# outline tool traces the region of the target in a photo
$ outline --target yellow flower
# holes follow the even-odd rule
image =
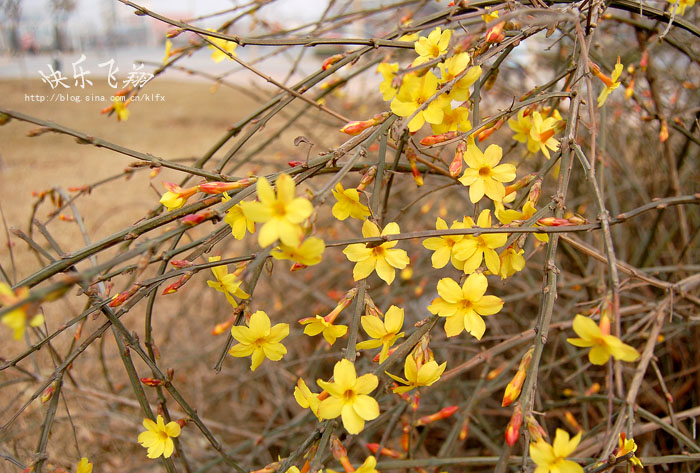
[[[442,278],[437,285],[437,291],[440,297],[436,298],[428,308],[430,312],[446,318],[445,330],[448,337],[459,335],[464,329],[480,341],[485,331],[485,322],[481,317],[498,313],[503,306],[503,302],[500,298],[490,295],[485,295],[488,285],[486,277],[480,273],[474,273],[469,275],[462,287],[455,281],[450,278]]]
[[[165,46],[165,52],[164,57],[162,63],[163,65],[167,64],[170,58],[173,43],[170,39],[166,39]]]
[[[376,470],[376,458],[373,456],[368,456],[361,466],[356,469],[354,473],[378,473],[378,470]]]
[[[445,60],[444,63],[438,64],[441,74],[440,84],[444,84],[453,80],[467,68],[471,60],[468,53],[459,53]],[[482,71],[480,66],[471,67],[463,77],[454,84],[448,96],[450,100],[456,100],[462,102],[468,100],[470,95],[469,89],[479,78]]]
[[[341,183],[339,181],[331,192],[337,201],[332,208],[332,213],[335,218],[342,221],[347,219],[349,217],[363,220],[371,214],[368,207],[362,204],[359,199],[359,192],[355,188],[344,189]]]
[[[240,288],[242,281],[238,280],[237,274],[228,274],[227,266],[224,265],[212,267],[211,269],[216,281],[207,280],[207,285],[224,294],[227,300],[233,307],[237,307],[238,303],[234,298],[234,296],[242,299],[246,299],[250,297],[244,290]],[[208,258],[209,262],[216,262],[221,260],[221,256],[217,256]]]
[[[498,164],[502,157],[502,148],[496,144],[489,145],[483,153],[475,144],[469,144],[463,158],[469,166],[459,180],[462,184],[469,187],[469,195],[472,203],[476,203],[485,195],[494,201],[502,201],[505,196],[505,186],[501,183],[513,181],[516,176],[516,167],[511,164]]]
[[[596,67],[592,68],[592,72],[603,82],[605,86],[598,97],[597,101],[599,108],[603,106],[609,95],[612,91],[619,87],[620,83],[618,80],[622,72],[624,67],[620,62],[619,55],[617,61],[610,78],[604,74]]]
[[[402,269],[409,264],[410,260],[405,250],[394,248],[399,241],[389,241],[369,249],[365,244],[359,243],[349,245],[342,251],[349,260],[356,263],[353,270],[353,276],[355,281],[367,278],[375,269],[378,276],[388,284],[392,283],[395,277],[395,268]],[[399,224],[392,222],[387,224],[381,233],[377,225],[367,219],[363,224],[362,233],[365,238],[391,235],[400,233]]]
[[[8,326],[13,332],[13,338],[20,341],[23,337],[26,326],[37,327],[44,323],[44,319],[43,314],[29,315],[27,306],[21,306],[2,316],[2,323]],[[22,287],[13,292],[9,286],[0,281],[0,303],[4,306],[8,306],[13,305],[28,297],[30,288]]]
[[[255,225],[254,221],[246,217],[240,204],[236,204],[228,210],[224,220],[231,228],[232,234],[237,240],[241,240],[246,235],[246,230],[251,234],[255,232]],[[232,200],[225,191],[222,197],[222,202],[226,202]]]
[[[456,243],[453,249],[453,255],[456,260],[464,261],[463,270],[466,274],[473,273],[481,264],[484,261],[488,270],[494,274],[498,274],[500,267],[500,259],[495,249],[505,245],[507,238],[507,234],[501,233],[487,233],[476,236],[467,235],[461,240]],[[481,228],[491,228],[491,221],[490,210],[486,209],[481,211],[477,221],[477,226]],[[472,228],[474,224],[473,220],[469,217],[465,217],[463,221],[465,228]]]
[[[532,119],[530,115],[525,116],[525,109],[520,109],[516,117],[510,119],[508,122],[509,127],[515,132],[513,139],[519,142],[527,144],[528,151],[533,154],[539,151],[539,144],[532,139],[530,133],[532,126]]]
[[[528,199],[523,206],[522,213],[514,209],[506,209],[502,203],[498,202],[495,203],[495,214],[498,220],[504,225],[508,225],[514,222],[519,224],[531,218],[537,211],[533,202]],[[535,233],[534,237],[539,240],[546,243],[549,239],[547,234],[539,234]]]
[[[397,339],[403,337],[405,333],[401,332],[404,320],[404,310],[396,306],[392,305],[387,311],[383,322],[379,317],[372,315],[361,317],[361,323],[363,328],[368,335],[374,339],[361,342],[355,345],[357,349],[369,349],[381,347],[379,362],[381,363],[387,358],[389,348],[395,343]]]
[[[498,10],[496,10],[492,12],[490,11],[490,7],[485,7],[485,9],[486,13],[482,14],[481,17],[485,23],[488,23],[498,18],[499,18],[499,14]]]
[[[294,390],[294,397],[298,404],[303,408],[309,408],[316,417],[318,417],[318,408],[321,401],[318,399],[319,395],[310,391],[310,390],[305,383],[300,377]]]
[[[393,392],[399,394],[407,392],[421,386],[430,386],[438,380],[446,368],[446,361],[439,365],[433,360],[423,363],[419,366],[413,355],[409,354],[405,359],[404,372],[405,379],[399,377],[387,372],[386,374],[396,381],[404,385],[393,388]]]
[[[322,239],[314,237],[308,237],[299,246],[295,247],[281,244],[271,252],[271,256],[280,260],[288,259],[305,266],[311,266],[320,263],[322,259],[322,255],[325,250],[325,244]]]
[[[530,129],[530,137],[532,141],[545,156],[550,159],[549,149],[556,151],[559,147],[559,141],[552,137],[556,132],[556,127],[559,120],[553,116],[544,119],[538,111],[532,113],[532,126]],[[528,143],[528,149],[530,149],[529,142]]]
[[[130,99],[125,101],[121,100],[124,97],[114,97],[112,107],[117,116],[117,121],[125,121],[130,117],[130,112],[127,108],[128,104],[130,103]]]
[[[231,59],[228,55],[213,45],[219,46],[220,48],[236,57],[235,49],[238,45],[235,42],[213,37],[208,37],[208,39],[212,44],[209,45],[209,48],[213,50],[211,58],[215,63],[219,63],[225,59]],[[208,29],[208,31],[214,32],[216,31],[212,29]]]
[[[167,459],[172,455],[174,448],[174,444],[172,438],[178,437],[181,432],[180,426],[177,422],[171,421],[166,425],[162,416],[158,414],[156,423],[149,419],[143,419],[143,425],[147,430],[139,434],[138,441],[143,447],[148,449],[147,454],[148,458],[156,459],[162,455]]]
[[[241,202],[245,216],[255,222],[260,222],[264,223],[259,233],[258,240],[261,247],[267,247],[279,239],[283,244],[295,247],[300,244],[303,232],[300,224],[310,216],[313,211],[313,206],[307,199],[300,197],[295,197],[295,182],[289,175],[282,173],[276,180],[276,193],[265,177],[259,178],[257,182],[257,191],[259,202]]]
[[[451,131],[458,131],[465,132],[471,130],[472,127],[469,118],[469,110],[465,107],[459,107],[452,109],[450,103],[445,102],[443,112],[443,121],[438,124],[431,124],[432,132],[435,134],[442,134]]]
[[[300,320],[299,323],[305,325],[304,334],[311,336],[315,336],[321,333],[326,341],[331,345],[335,344],[336,339],[342,337],[347,333],[348,327],[345,325],[334,325],[332,320],[328,320],[320,315],[316,315],[313,317],[308,317]]]
[[[624,456],[631,452],[636,452],[637,448],[635,441],[631,438],[627,440],[625,432],[621,432],[619,436],[618,443],[618,448],[613,452],[617,458]],[[628,459],[629,462],[642,468],[644,467],[640,459],[634,454]]]
[[[603,365],[608,361],[611,355],[617,360],[632,362],[637,360],[640,356],[636,349],[631,346],[624,343],[618,338],[612,335],[606,334],[604,335],[599,326],[590,318],[577,314],[573,323],[573,329],[580,338],[567,338],[567,342],[578,347],[591,347],[588,356],[591,363],[597,365]]]
[[[358,378],[353,363],[345,358],[334,365],[334,382],[326,382],[320,379],[316,383],[329,394],[328,398],[322,401],[319,406],[319,417],[323,419],[331,419],[341,416],[344,427],[351,434],[357,434],[363,430],[365,421],[373,420],[379,416],[379,406],[376,400],[368,395],[378,386],[378,379],[374,374],[368,373]]]
[[[411,66],[416,66],[438,57],[446,53],[448,48],[452,33],[453,32],[447,28],[444,32],[440,27],[436,27],[427,37],[421,37],[414,43],[414,48],[419,57],[414,60]]]
[[[397,88],[392,85],[394,79],[398,70],[398,63],[380,63],[377,67],[377,71],[382,75],[383,79],[380,84],[379,89],[382,94],[383,100],[386,101],[393,99],[397,92]]]
[[[251,371],[254,371],[262,362],[266,357],[273,361],[279,361],[287,352],[286,348],[280,341],[289,335],[289,325],[285,323],[281,323],[271,327],[270,320],[264,311],[259,310],[251,315],[248,327],[244,326],[235,326],[231,328],[231,334],[239,343],[230,349],[229,354],[235,357],[243,357],[252,356]]]
[[[423,241],[423,246],[427,249],[434,251],[431,258],[432,266],[437,269],[443,268],[450,260],[455,268],[459,270],[463,270],[464,262],[456,259],[454,256],[454,250],[455,244],[463,239],[465,235],[447,235],[439,237],[432,237],[428,238]],[[447,229],[447,224],[442,218],[438,217],[436,223],[436,230],[442,230]],[[454,221],[450,228],[453,229],[462,229],[466,227],[462,222]]]
[[[500,262],[499,275],[501,279],[505,279],[522,270],[525,266],[525,260],[523,256],[524,250],[511,245],[502,252],[500,256]]]
[[[583,468],[575,462],[565,459],[574,452],[580,441],[581,437],[580,431],[572,440],[567,432],[557,428],[553,445],[551,445],[541,438],[535,443],[531,443],[529,448],[530,456],[537,466],[533,473],[583,473]]]
[[[163,182],[163,186],[168,190],[162,196],[159,202],[163,205],[170,211],[181,208],[191,196],[198,192],[198,186],[187,188],[183,188],[173,183],[167,182]]]
[[[678,0],[678,5],[675,9],[675,15],[684,15],[686,8],[694,6],[695,2],[695,0]],[[666,0],[673,5],[677,4],[676,3],[676,0]]]
[[[92,473],[93,467],[93,463],[89,463],[88,458],[84,457],[82,457],[78,464],[76,468],[76,472],[74,473]]]
[[[410,117],[425,102],[437,92],[438,82],[437,77],[430,71],[419,77],[414,74],[409,74],[404,77],[402,84],[396,96],[391,103],[391,109],[394,114],[403,117]],[[437,124],[442,122],[444,115],[443,108],[451,101],[446,94],[442,94],[430,103],[427,107],[416,114],[407,125],[410,132],[418,131],[426,122],[433,124]]]

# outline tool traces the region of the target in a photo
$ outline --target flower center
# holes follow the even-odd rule
[[[430,50],[430,56],[436,58],[440,55],[440,50],[438,45],[436,44],[432,44]]]
[[[487,166],[483,166],[485,167],[481,167],[478,172],[480,177],[486,177],[490,176],[491,172],[491,168]]]
[[[274,215],[280,217],[284,217],[287,213],[287,211],[286,206],[284,202],[276,201],[278,202],[275,202],[272,208]]]
[[[347,402],[351,401],[355,398],[355,394],[354,390],[350,389],[347,389],[343,394],[343,400]]]
[[[165,431],[161,431],[157,433],[158,437],[163,441],[167,440],[169,437]]]

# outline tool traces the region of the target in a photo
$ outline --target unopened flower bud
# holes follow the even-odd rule
[[[182,269],[188,267],[193,266],[194,263],[190,262],[192,261],[185,260],[173,260],[169,262],[172,266],[178,269]]]
[[[457,147],[455,155],[452,161],[449,166],[449,172],[451,177],[456,177],[460,175],[462,171],[464,159],[464,154],[467,148],[467,141],[460,141]]]
[[[46,388],[43,392],[41,396],[41,402],[44,403],[48,402],[53,396],[53,395],[55,391],[55,383],[52,383],[51,385]]]
[[[112,300],[108,305],[108,306],[112,308],[117,307],[121,305],[129,298],[139,289],[140,285],[134,284],[126,291],[122,293],[116,293]]]
[[[463,441],[468,437],[469,427],[469,420],[468,418],[464,420],[461,430],[460,428],[459,438],[462,442]]]
[[[423,180],[422,176],[419,171],[416,164],[416,160],[417,156],[415,152],[412,147],[407,147],[406,152],[406,156],[409,162],[410,167],[413,178],[417,186],[419,187],[423,186]]]
[[[367,171],[363,176],[357,188],[358,192],[363,190],[374,181],[376,175],[377,169],[377,165],[372,165],[374,166],[369,167]]]
[[[545,431],[531,414],[527,416],[527,426],[530,437],[532,443],[535,443],[542,439],[546,439],[547,435]]]
[[[154,387],[156,387],[164,385],[165,383],[163,380],[155,378],[145,377],[144,378],[140,378],[141,383],[147,386]]]
[[[513,403],[519,396],[521,392],[524,382],[526,378],[526,372],[522,370],[518,370],[513,378],[506,387],[504,395],[502,402],[502,406],[506,407]]]
[[[507,426],[505,433],[505,440],[507,444],[511,447],[513,447],[517,441],[519,437],[523,418],[522,411],[520,404],[516,404],[514,408],[513,414]]]
[[[328,69],[334,64],[340,60],[344,58],[344,54],[337,54],[332,56],[331,56],[324,60],[322,64],[322,70],[324,71]]]
[[[425,146],[429,146],[444,142],[454,138],[458,135],[458,131],[450,131],[445,133],[434,135],[430,135],[425,137],[421,139],[420,144]]]
[[[181,287],[192,277],[194,273],[189,271],[182,275],[178,281],[167,286],[161,294],[164,295],[172,294],[178,291],[180,287]]]
[[[190,214],[182,218],[181,222],[186,225],[190,225],[194,226],[212,217],[216,213],[212,210],[208,209],[194,214]]]
[[[399,459],[403,458],[404,456],[403,454],[397,451],[384,447],[383,446],[379,455],[392,458]],[[376,455],[379,449],[379,443],[367,443],[366,446],[372,453]]]
[[[453,405],[454,406],[449,406],[442,409],[436,413],[421,417],[416,424],[418,426],[422,426],[437,421],[448,418],[455,414],[459,410],[459,406]]]
[[[486,43],[499,43],[505,39],[505,34],[502,32],[505,26],[505,22],[501,21],[495,25],[490,28],[489,29],[486,34]]]

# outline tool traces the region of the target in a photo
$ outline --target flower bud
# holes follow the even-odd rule
[[[436,413],[422,417],[417,421],[416,426],[423,426],[436,421],[448,418],[455,414],[459,410],[459,406],[453,405],[454,406],[449,406],[442,409]]]
[[[444,142],[454,138],[458,135],[458,131],[450,131],[445,133],[434,135],[427,136],[420,140],[420,144],[425,146],[429,146]]]
[[[409,162],[413,178],[417,186],[419,187],[423,186],[423,180],[422,176],[419,171],[416,164],[416,160],[417,156],[415,152],[412,147],[407,147],[406,152],[406,156]]]
[[[53,395],[55,391],[55,383],[52,383],[51,385],[46,388],[43,392],[41,396],[41,402],[44,403],[48,402],[53,396]]]
[[[181,287],[192,277],[194,273],[189,271],[182,275],[178,281],[167,286],[161,294],[164,295],[172,294],[178,291],[180,287]]]
[[[542,439],[546,439],[547,435],[545,431],[531,414],[526,417],[528,431],[531,439],[531,443],[535,443]]]
[[[513,447],[517,441],[519,437],[523,416],[522,415],[522,410],[520,404],[516,404],[512,415],[505,432],[505,440],[507,444],[511,447]]]
[[[140,288],[140,285],[134,283],[126,292],[120,293],[115,294],[108,306],[112,308],[120,306]]]
[[[499,43],[505,39],[505,34],[502,32],[505,26],[505,22],[502,21],[491,27],[487,32],[485,39],[486,43]]]
[[[221,194],[228,191],[246,187],[256,182],[258,178],[252,177],[248,178],[244,178],[233,182],[206,182],[198,185],[200,191],[209,194]]]
[[[463,423],[462,427],[459,434],[459,438],[462,442],[463,441],[468,437],[469,427],[469,420],[470,419],[466,418]]]
[[[178,269],[183,269],[187,267],[193,266],[194,262],[193,264],[191,261],[185,260],[172,260],[170,263],[172,266]]]
[[[524,382],[526,378],[526,372],[522,370],[518,370],[513,378],[506,387],[502,403],[502,407],[506,407],[513,403],[519,396],[521,392]]]
[[[379,455],[397,459],[405,458],[403,454],[397,451],[383,447],[382,448]],[[379,443],[367,443],[366,446],[372,453],[376,455],[379,449]]]
[[[460,175],[462,171],[464,159],[464,153],[467,148],[467,141],[460,141],[457,147],[455,155],[452,161],[449,166],[449,172],[451,177],[456,177]]]
[[[165,381],[156,378],[144,377],[145,378],[140,378],[140,380],[143,384],[147,386],[156,387],[161,386],[165,384]]]
[[[193,214],[189,214],[181,219],[181,222],[186,225],[190,225],[194,226],[210,218],[215,214],[213,210],[208,209],[201,212]]]
[[[324,71],[328,69],[334,64],[340,60],[344,58],[344,54],[337,54],[332,56],[331,56],[324,60],[322,64],[322,70]]]
[[[374,165],[368,168],[367,172],[365,172],[357,188],[358,191],[362,191],[369,185],[373,182],[376,175],[377,170],[377,166]]]

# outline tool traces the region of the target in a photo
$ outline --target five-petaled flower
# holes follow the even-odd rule
[[[530,456],[537,466],[533,473],[583,473],[583,469],[578,463],[565,459],[574,452],[580,442],[581,436],[580,431],[575,437],[570,439],[570,435],[565,431],[557,428],[553,444],[551,445],[543,439],[539,439],[536,443],[531,443],[529,448]]]
[[[376,400],[368,395],[378,386],[378,378],[373,374],[369,373],[358,377],[353,363],[345,358],[335,364],[333,378],[333,382],[327,382],[320,379],[316,383],[328,393],[329,397],[321,402],[318,409],[319,417],[323,419],[331,419],[341,416],[344,427],[351,434],[357,434],[363,430],[365,422],[379,417],[379,406]]]
[[[333,320],[329,320],[329,316],[323,317],[319,315],[315,315],[314,317],[309,317],[299,320],[300,324],[305,325],[304,334],[311,336],[315,336],[321,333],[326,341],[331,345],[335,344],[336,339],[342,337],[347,333],[348,327],[345,325],[334,325]]]
[[[455,259],[464,262],[462,270],[467,274],[474,273],[484,260],[488,270],[495,274],[499,274],[500,264],[498,253],[494,250],[504,245],[507,240],[507,234],[501,233],[484,233],[476,236],[467,235],[455,244],[453,250],[453,255]],[[477,221],[477,226],[481,228],[491,228],[491,217],[489,208],[481,211]],[[474,223],[470,216],[463,219],[464,228],[472,228]]]
[[[383,79],[380,84],[379,89],[382,94],[383,101],[388,101],[394,98],[397,92],[397,88],[393,86],[393,81],[398,70],[398,63],[380,63],[377,67],[377,71],[382,75]]]
[[[163,186],[168,190],[162,196],[159,202],[163,205],[170,211],[181,208],[191,196],[198,192],[198,186],[187,188],[183,188],[173,183],[167,182],[163,182]]]
[[[445,370],[447,362],[438,365],[436,361],[432,359],[426,362],[422,361],[420,364],[411,353],[405,358],[404,369],[404,375],[406,379],[397,376],[387,372],[386,374],[396,381],[403,385],[392,388],[394,393],[401,394],[410,391],[421,386],[429,386],[437,381]]]
[[[491,295],[485,295],[488,285],[486,277],[480,273],[473,273],[468,276],[462,287],[455,281],[450,278],[442,278],[437,285],[437,291],[440,297],[434,299],[428,309],[432,313],[446,318],[445,325],[445,331],[448,337],[459,335],[464,329],[480,341],[485,331],[485,323],[482,316],[497,314],[503,306],[503,301],[498,297]]]
[[[376,348],[381,346],[379,361],[381,363],[387,358],[389,349],[398,339],[404,336],[402,330],[404,319],[404,310],[396,306],[392,305],[387,311],[383,321],[378,317],[373,315],[361,316],[361,325],[365,331],[372,339],[356,344],[356,349],[369,349]]]
[[[162,454],[166,459],[172,455],[174,448],[174,443],[172,439],[179,436],[181,432],[181,427],[177,422],[171,421],[166,425],[162,416],[158,414],[156,422],[150,419],[143,419],[143,425],[147,430],[141,433],[138,437],[138,441],[143,447],[148,449],[147,456],[153,459],[160,457]]]
[[[635,442],[632,438],[626,439],[626,432],[621,432],[619,436],[618,442],[618,446],[613,452],[616,458],[624,456],[631,452],[632,456],[627,460],[632,464],[643,468],[643,465],[641,461],[635,454],[637,447]]]
[[[258,202],[241,202],[243,210],[246,217],[256,222],[265,223],[259,231],[258,240],[261,247],[267,247],[279,239],[284,245],[295,247],[300,244],[303,231],[300,224],[312,214],[313,207],[310,201],[305,198],[295,196],[295,182],[289,175],[282,173],[276,180],[276,194],[266,177],[258,178],[257,187]]]
[[[399,241],[387,241],[376,246],[370,247],[362,243],[350,244],[342,251],[349,260],[356,263],[353,270],[353,276],[355,281],[366,278],[375,270],[380,278],[390,285],[395,280],[395,268],[402,269],[409,264],[410,260],[405,250],[394,248]],[[378,226],[367,219],[363,224],[362,233],[365,238],[400,234],[399,224],[392,222],[387,224],[381,233]]]
[[[432,266],[437,269],[443,268],[449,261],[457,270],[463,270],[464,262],[459,260],[454,257],[454,250],[456,243],[463,239],[465,235],[444,235],[440,237],[432,237],[428,238],[423,241],[423,246],[427,249],[434,251],[431,260]],[[436,230],[444,230],[448,228],[446,223],[442,218],[438,217],[436,221]],[[454,221],[449,229],[462,229],[466,228],[462,221]]]
[[[505,186],[501,183],[513,181],[516,176],[516,167],[511,164],[499,164],[502,157],[502,147],[492,144],[483,152],[474,144],[469,144],[463,158],[469,166],[459,180],[462,184],[469,187],[469,195],[472,203],[477,203],[485,195],[494,201],[502,201],[505,196]]]
[[[75,473],[92,473],[93,467],[93,463],[89,462],[88,458],[84,457],[83,456],[77,465]]]
[[[415,74],[407,74],[404,78],[401,86],[396,96],[391,103],[391,111],[395,114],[402,117],[408,117],[415,114],[408,124],[408,128],[410,132],[416,132],[427,122],[433,124],[438,124],[443,122],[445,105],[449,104],[450,100],[446,94],[441,94],[420,111],[416,111],[437,92],[438,86],[438,78],[430,71],[429,71],[420,77]]]
[[[417,66],[436,58],[446,53],[448,48],[452,33],[452,31],[448,29],[443,31],[440,27],[436,27],[427,37],[421,37],[414,43],[414,48],[419,57],[413,61],[412,66]]]
[[[612,355],[616,360],[631,362],[636,361],[640,355],[635,348],[622,342],[619,338],[604,332],[592,319],[579,314],[574,317],[573,325],[573,329],[580,338],[567,338],[567,342],[575,346],[584,348],[591,347],[588,356],[591,363],[597,365],[604,365]],[[609,322],[605,325],[609,326]]]
[[[212,267],[211,269],[216,281],[207,280],[207,285],[224,294],[227,300],[234,308],[238,306],[237,302],[234,298],[234,296],[244,300],[250,297],[241,287],[242,281],[238,279],[238,275],[234,274],[228,274],[227,266],[224,265]],[[216,262],[221,260],[221,256],[216,256],[212,257],[209,257],[209,262]]]
[[[271,256],[276,259],[282,260],[286,259],[291,260],[303,266],[310,266],[315,265],[321,262],[323,254],[325,250],[325,244],[322,239],[315,237],[308,237],[301,244],[295,247],[281,244],[271,252]]]
[[[230,208],[227,212],[224,220],[231,228],[232,234],[237,240],[241,240],[245,235],[247,230],[251,234],[255,232],[255,224],[253,220],[246,217],[243,211],[241,204],[239,203]],[[225,191],[222,197],[222,202],[226,202],[232,199]]]
[[[24,335],[26,326],[37,327],[44,323],[44,316],[40,313],[32,316],[28,313],[30,305],[22,305],[10,311],[2,316],[2,323],[6,325],[13,330],[13,338],[20,341]],[[29,294],[29,287],[20,287],[13,292],[11,288],[4,283],[0,282],[0,303],[4,306],[14,305],[22,300],[27,298]]]
[[[468,53],[459,53],[445,60],[444,63],[438,64],[441,74],[440,83],[445,84],[452,81],[462,74],[470,63],[471,59]],[[452,85],[451,90],[448,95],[451,100],[456,100],[462,102],[468,100],[470,95],[469,89],[480,77],[482,70],[480,66],[473,66],[464,75]]]
[[[361,220],[365,220],[370,214],[368,207],[361,203],[359,199],[359,192],[353,188],[344,189],[341,183],[339,181],[331,192],[337,201],[332,208],[332,213],[335,218],[342,221],[347,219],[349,217]]]
[[[609,95],[612,91],[619,87],[620,83],[618,80],[623,70],[624,66],[620,63],[620,59],[618,55],[617,62],[610,77],[602,73],[598,67],[593,64],[591,68],[593,74],[597,76],[603,83],[605,87],[601,92],[597,100],[599,108],[603,106]]]
[[[530,129],[530,134],[528,144],[528,149],[530,149],[530,143],[532,143],[550,160],[550,154],[549,150],[556,151],[559,147],[559,141],[554,138],[553,137],[556,132],[556,128],[559,120],[553,116],[543,118],[540,112],[535,111],[532,115],[532,125]]]
[[[231,59],[229,54],[236,56],[235,49],[239,45],[235,42],[213,37],[208,37],[208,40],[213,44],[209,44],[209,48],[213,50],[211,58],[214,62],[218,63],[226,59]],[[216,31],[212,29],[208,29],[208,31],[214,32]],[[219,48],[215,47],[219,45]]]
[[[240,342],[229,350],[229,354],[235,357],[244,357],[251,356],[251,371],[253,371],[267,358],[273,361],[279,361],[287,353],[287,349],[280,341],[289,335],[289,325],[285,323],[280,323],[271,327],[269,316],[263,311],[259,310],[251,315],[248,327],[244,326],[235,326],[231,328],[231,333],[234,339]]]

